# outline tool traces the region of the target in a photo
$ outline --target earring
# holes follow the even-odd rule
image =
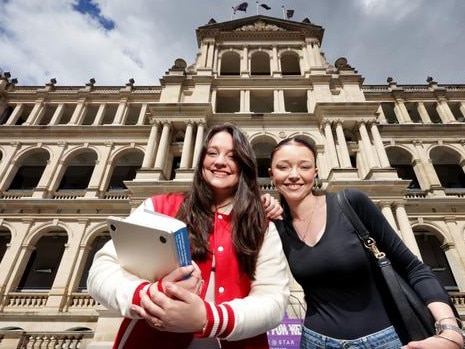
[[[313,190],[316,190],[321,188],[322,184],[322,183],[318,176],[314,177],[313,188]]]

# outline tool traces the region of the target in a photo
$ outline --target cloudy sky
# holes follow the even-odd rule
[[[219,22],[257,15],[256,1],[248,1],[248,11],[233,14],[232,7],[241,4],[240,0],[0,0],[0,70],[11,72],[11,77],[19,79],[18,85],[34,85],[41,86],[55,78],[58,85],[83,86],[93,77],[98,85],[123,86],[132,77],[137,85],[159,85],[159,80],[177,58],[183,58],[190,66],[194,61],[197,50],[195,29],[206,24],[212,18]],[[424,84],[429,75],[441,84],[465,83],[465,0],[262,0],[272,9],[266,10],[260,7],[259,14],[283,18],[283,9],[294,9],[292,20],[299,22],[305,18],[326,29],[321,48],[332,65],[338,57],[342,57],[365,78],[365,84],[385,84],[389,75],[400,84]]]

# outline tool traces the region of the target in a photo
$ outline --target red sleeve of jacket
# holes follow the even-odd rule
[[[140,306],[140,302],[141,300],[140,295],[140,291],[146,286],[150,284],[149,282],[142,282],[136,289],[133,295],[132,303],[136,305]]]

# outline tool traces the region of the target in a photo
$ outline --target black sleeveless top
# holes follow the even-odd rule
[[[376,270],[349,220],[340,209],[335,193],[328,193],[326,197],[327,220],[324,234],[314,247],[310,247],[299,239],[292,225],[292,217],[275,222],[281,237],[284,250],[294,277],[303,288],[307,307],[304,324],[307,328],[327,336],[343,339],[355,339],[391,326],[387,307],[383,304],[381,292],[376,283]],[[410,251],[392,228],[376,205],[362,191],[351,189],[346,194],[351,204],[375,240],[381,251],[385,252],[396,270],[406,277],[427,304],[433,301],[448,303],[449,297],[429,267],[424,264]]]

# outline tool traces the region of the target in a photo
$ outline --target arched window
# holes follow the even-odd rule
[[[128,181],[132,180],[136,177],[137,169],[138,171],[141,167],[143,159],[143,152],[136,150],[127,152],[120,156],[115,160],[116,163],[113,169],[108,188],[108,190],[122,190],[126,188],[124,181]]]
[[[221,60],[220,75],[223,76],[236,76],[240,75],[240,57],[238,53],[234,52],[226,52],[221,56]]]
[[[410,180],[410,184],[408,186],[409,189],[420,189],[420,185],[412,165],[412,155],[405,150],[397,147],[388,147],[386,151],[391,167],[395,168],[399,177],[404,180]]]
[[[269,139],[265,139],[261,138],[261,139],[254,140],[253,145],[252,143],[253,149],[255,154],[258,167],[258,177],[265,178],[269,178],[269,174],[268,170],[271,164],[270,154],[276,143]]]
[[[465,188],[465,175],[464,171],[460,165],[460,155],[456,151],[451,149],[447,147],[436,147],[431,150],[430,155],[433,165],[440,182],[443,187],[447,189],[460,188]]]
[[[92,151],[87,151],[75,156],[70,160],[61,180],[58,190],[83,189],[87,188],[93,172],[97,155]]]
[[[54,280],[62,258],[68,238],[66,232],[60,230],[55,231],[51,231],[40,238],[35,245],[35,247],[30,256],[27,264],[17,288],[19,290],[46,290],[52,287]]]
[[[270,58],[269,56],[266,52],[260,51],[253,53],[251,57],[251,75],[270,75]]]
[[[300,67],[299,62],[299,56],[294,52],[285,52],[281,57],[280,61],[281,65],[281,69],[282,75],[301,75]]]
[[[424,229],[418,228],[414,228],[414,234],[424,263],[431,267],[433,271],[445,288],[449,291],[458,291],[458,287],[445,254],[441,247],[442,243],[434,234]]]
[[[24,159],[19,161],[21,165],[18,169],[9,187],[10,190],[25,190],[34,189],[38,184],[47,165],[49,158],[49,153],[44,150],[38,150],[33,153],[29,155]]]

